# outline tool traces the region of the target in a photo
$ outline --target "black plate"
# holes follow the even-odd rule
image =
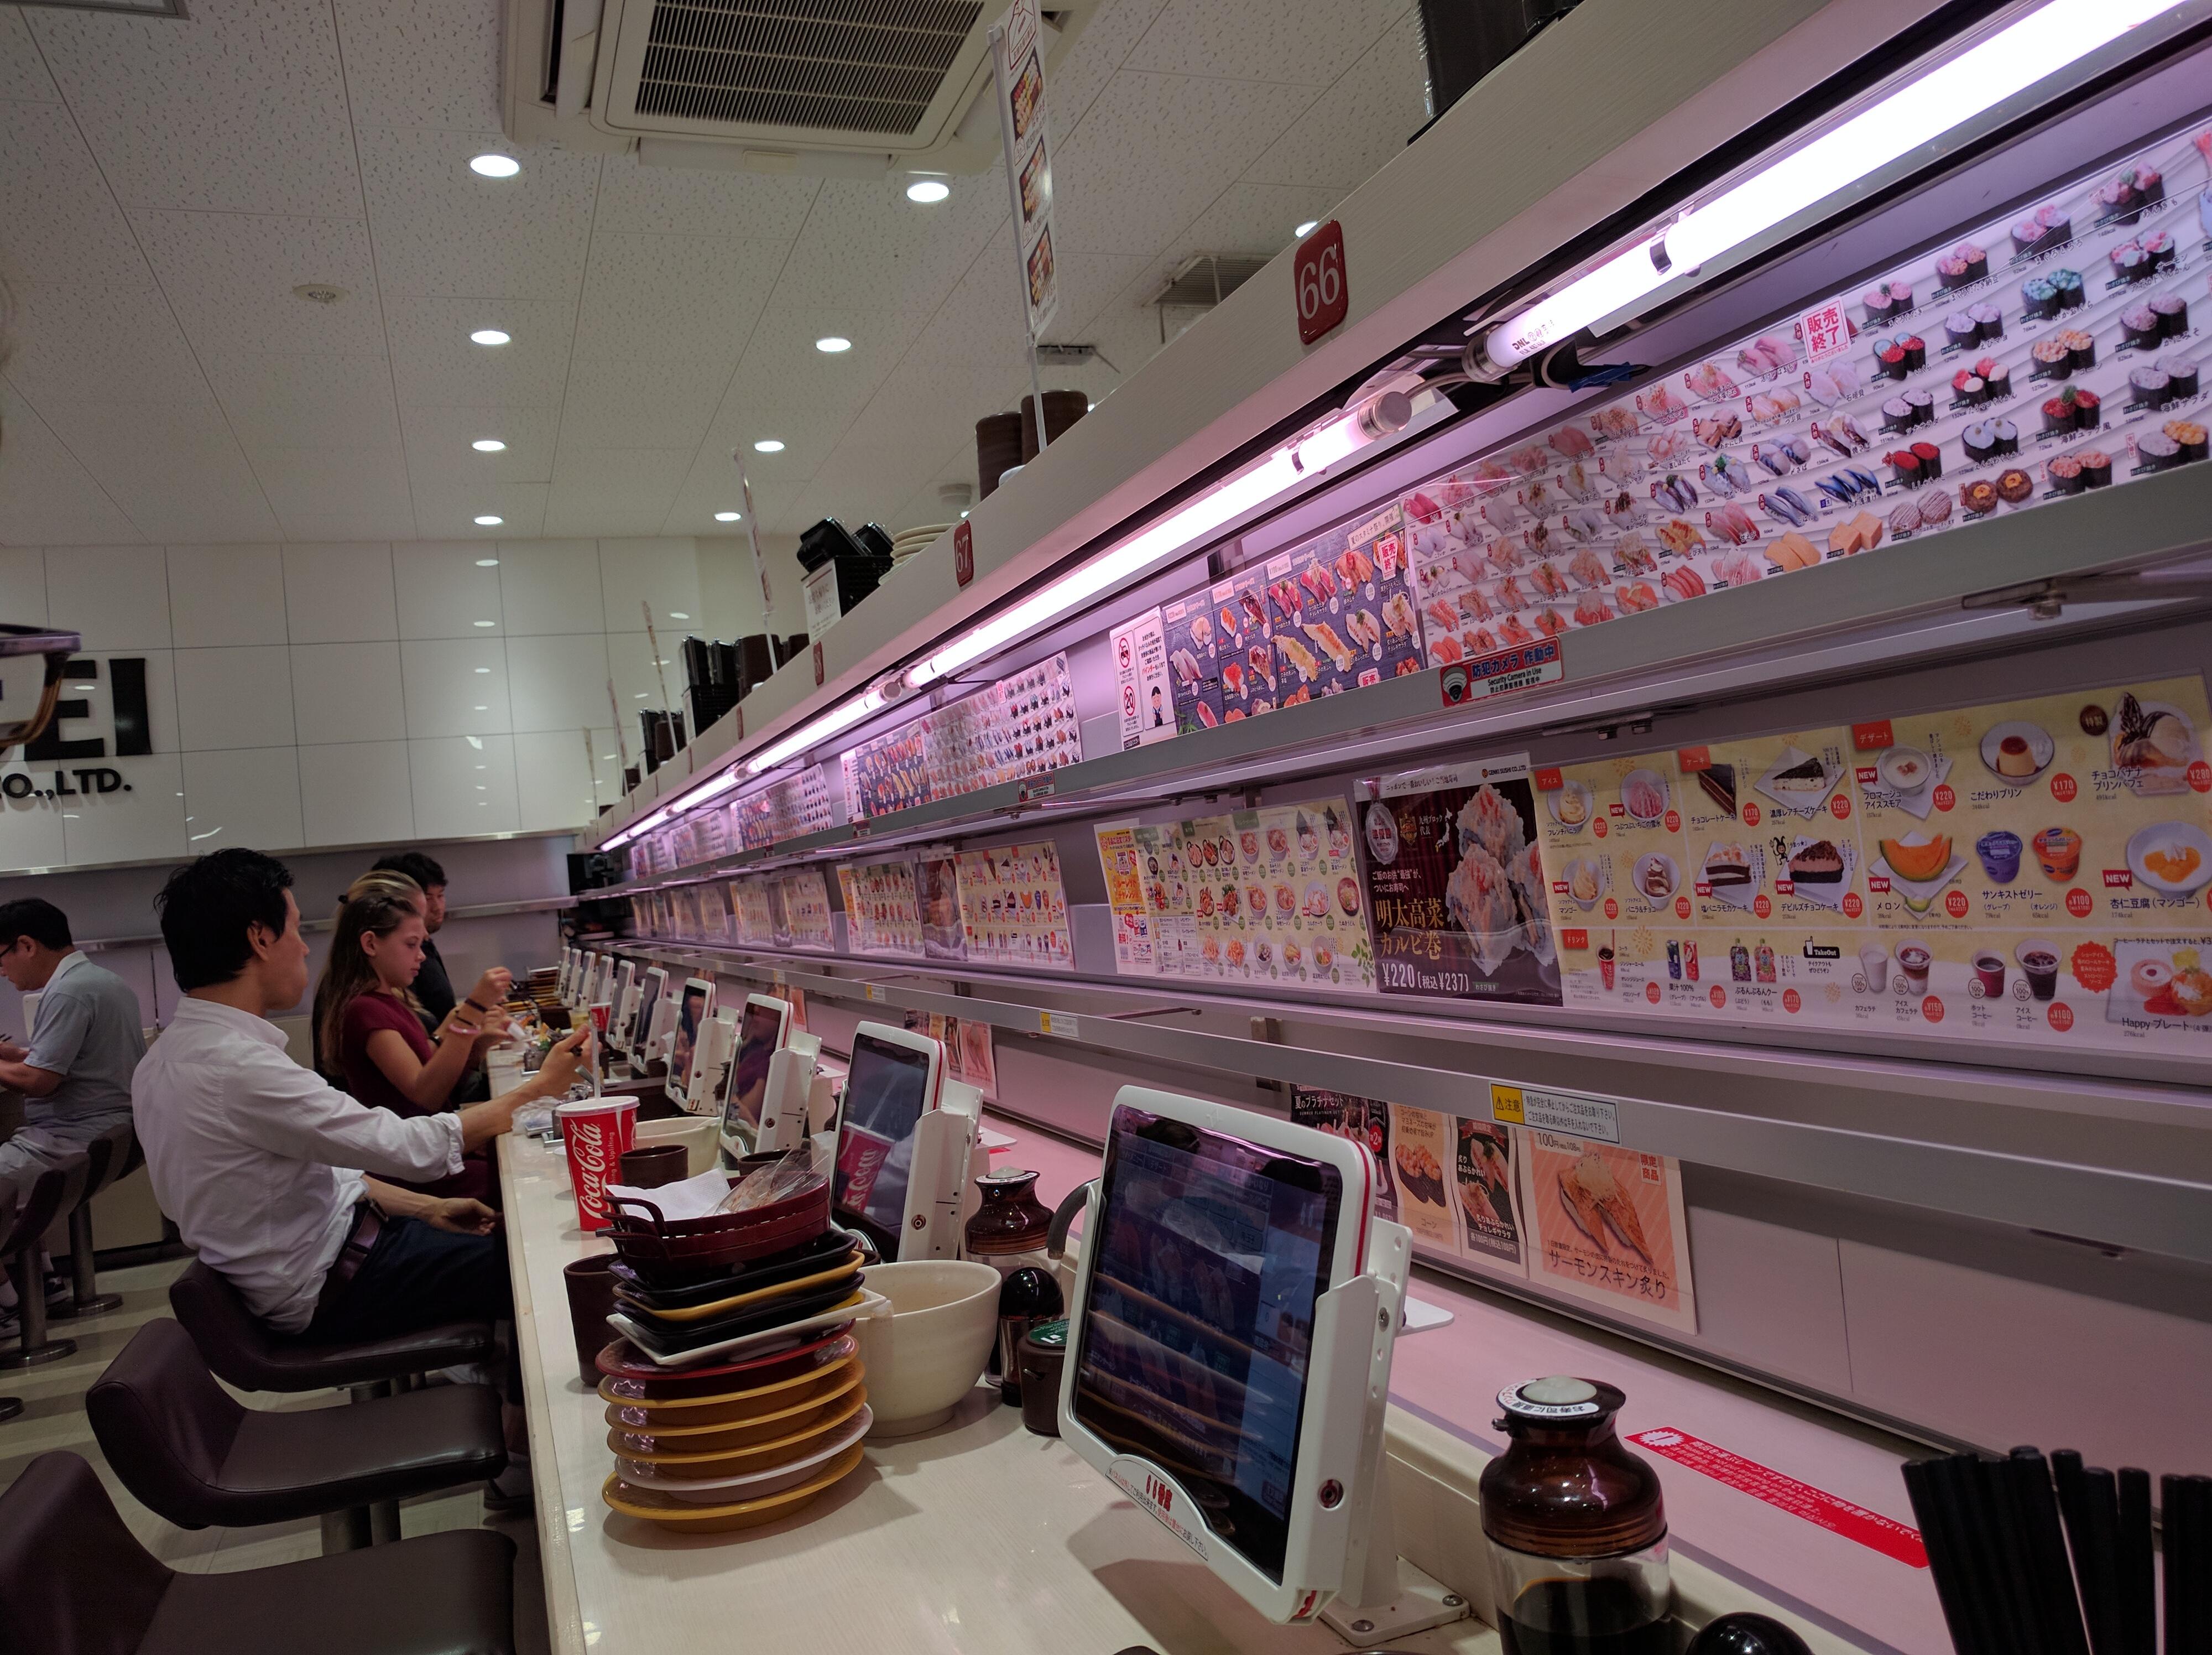
[[[704,1281],[672,1288],[651,1286],[627,1264],[618,1261],[612,1267],[613,1276],[627,1295],[646,1308],[665,1310],[689,1309],[757,1288],[776,1285],[828,1269],[855,1245],[851,1236],[833,1227],[813,1239],[783,1252],[746,1262],[735,1269]]]
[[[740,1336],[766,1331],[836,1307],[851,1297],[860,1280],[857,1269],[852,1275],[820,1289],[772,1301],[769,1305],[708,1322],[679,1323],[658,1323],[632,1313],[627,1317],[638,1329],[632,1338],[652,1352],[665,1355],[694,1349]]]

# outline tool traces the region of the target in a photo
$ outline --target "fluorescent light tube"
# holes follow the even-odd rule
[[[1492,328],[1483,338],[1480,356],[1496,376],[1574,332],[1633,306],[1678,272],[1697,270],[1958,128],[2174,7],[2174,0],[2052,0],[1966,50],[1894,90],[1836,127],[1683,216],[1666,231],[1633,246]]]

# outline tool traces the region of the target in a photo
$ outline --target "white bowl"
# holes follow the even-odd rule
[[[874,1421],[870,1438],[904,1436],[931,1428],[946,1420],[984,1372],[996,1332],[1000,1273],[990,1264],[956,1260],[920,1260],[874,1265],[864,1273],[864,1285],[890,1300],[890,1313],[858,1319],[854,1324]]]
[[[635,1131],[638,1146],[672,1141],[684,1143],[687,1150],[687,1177],[697,1177],[717,1167],[719,1161],[720,1117],[699,1117],[686,1116],[640,1123]]]

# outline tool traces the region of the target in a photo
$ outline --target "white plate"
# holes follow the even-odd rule
[[[1877,772],[1882,787],[1900,798],[1919,794],[1930,787],[1937,778],[1937,764],[1929,754],[1917,747],[1899,745],[1886,749],[1876,764]],[[1917,779],[1900,779],[1892,773],[1894,769],[1909,764],[1917,771]]]
[[[1589,858],[1577,858],[1568,862],[1563,871],[1563,878],[1568,887],[1568,897],[1584,911],[1591,910],[1606,893],[1609,885],[1609,864],[1607,861]],[[1589,867],[1594,875],[1594,893],[1586,898],[1576,894],[1573,889],[1577,869]]]
[[[1624,809],[1631,820],[1646,827],[1656,824],[1662,820],[1671,799],[1671,792],[1666,777],[1656,770],[1638,768],[1623,777],[1620,789]],[[1657,792],[1660,800],[1659,811],[1650,816],[1638,816],[1628,805],[1628,796],[1631,788],[1639,778],[1647,781]]]
[[[1844,765],[1828,763],[1825,756],[1809,754],[1792,745],[1786,745],[1781,754],[1753,786],[1782,808],[1809,813],[1818,809],[1843,779]],[[1817,790],[1793,789],[1776,786],[1775,779],[1778,773],[1820,756],[1826,770],[1826,783]]]
[[[617,1466],[623,1481],[634,1486],[654,1489],[689,1503],[714,1506],[763,1498],[806,1482],[825,1464],[863,1438],[873,1421],[872,1409],[864,1404],[852,1418],[824,1440],[826,1445],[804,1458],[750,1475],[720,1479],[685,1479],[659,1476],[647,1463],[617,1457]]]
[[[2040,726],[2023,721],[2006,721],[1992,727],[1981,739],[1978,750],[1985,768],[1990,775],[2010,787],[2021,788],[2035,780],[2050,766],[2055,756],[2055,742]],[[2008,736],[2020,735],[2026,742],[2036,769],[2027,776],[2002,775],[1996,767],[1999,747]]]
[[[1547,806],[1555,824],[1571,832],[1579,832],[1588,825],[1594,810],[1594,800],[1590,788],[1578,780],[1567,780],[1559,791],[1547,794]],[[1564,819],[1561,813],[1565,801],[1571,797],[1579,800],[1582,808],[1582,819],[1571,822]]]
[[[2189,823],[2170,822],[2146,826],[2132,836],[2126,848],[2126,861],[2135,878],[2159,893],[2170,896],[2188,896],[2212,881],[2212,837]],[[2194,849],[2199,858],[2197,866],[2184,881],[2175,882],[2153,872],[2146,863],[2147,852],[2185,849]]]
[[[1844,895],[1850,890],[1856,870],[1856,846],[1848,838],[1839,841],[1830,839],[1840,854],[1844,866],[1843,878],[1833,884],[1792,880],[1793,895],[1832,910],[1840,910]],[[1790,850],[1792,856],[1817,840],[1812,836],[1801,835],[1792,840]],[[1776,873],[1777,880],[1790,877],[1786,858]]]
[[[1931,905],[1936,896],[1966,869],[1969,859],[1964,855],[1956,854],[1937,879],[1925,881],[1909,880],[1896,873],[1887,862],[1886,857],[1879,856],[1870,870],[1888,879],[1893,890],[1905,902],[1908,909],[1916,913],[1924,913]]]
[[[1662,909],[1680,890],[1680,867],[1671,856],[1662,853],[1650,853],[1638,858],[1634,867],[1633,875],[1636,892],[1653,910]],[[1664,872],[1667,886],[1662,893],[1656,897],[1647,893],[1645,876],[1647,869],[1656,867]]]

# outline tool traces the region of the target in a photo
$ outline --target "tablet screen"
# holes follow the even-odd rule
[[[684,1097],[690,1083],[696,1043],[711,1009],[712,985],[692,978],[682,989],[667,1074],[667,1095],[680,1102]]]
[[[839,1210],[878,1228],[896,1241],[902,1227],[915,1129],[927,1105],[930,1057],[921,1050],[856,1033],[844,1094],[843,1122],[833,1186],[833,1202]]]
[[[742,1009],[738,1049],[730,1068],[722,1129],[724,1136],[742,1141],[749,1149],[757,1138],[770,1062],[781,1039],[785,1018],[778,1011],[747,1003]]]
[[[665,972],[658,968],[649,968],[645,974],[640,993],[636,1012],[626,1032],[626,1044],[634,1053],[644,1047],[650,1035],[656,1005],[666,979]]]
[[[1210,1530],[1273,1579],[1282,1578],[1317,1300],[1325,1289],[1342,1205],[1342,1177],[1336,1168],[1125,1105],[1114,1113],[1104,1165],[1089,1299],[1075,1353],[1074,1416],[1104,1443],[1166,1469],[1191,1494]]]

